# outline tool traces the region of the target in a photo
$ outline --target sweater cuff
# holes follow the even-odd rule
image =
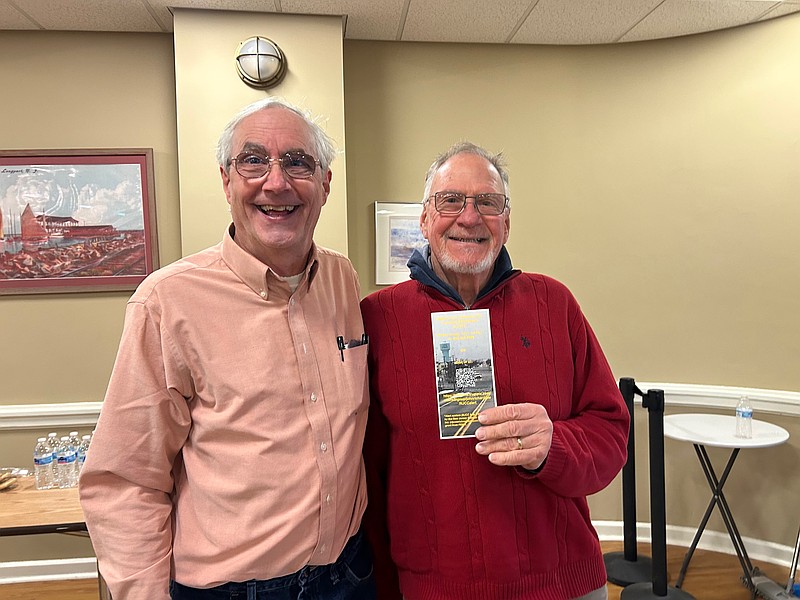
[[[521,466],[516,467],[517,472],[524,478],[533,478],[539,474],[544,468],[547,462],[547,456],[537,469],[527,469]]]

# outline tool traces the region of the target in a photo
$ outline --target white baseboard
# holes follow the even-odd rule
[[[97,578],[96,558],[76,558],[74,559],[27,561],[0,563],[0,585],[14,583],[76,579]],[[751,559],[786,567],[790,567],[794,548],[769,542],[745,537],[743,541]],[[735,552],[727,532],[720,532],[705,530],[697,548],[733,555]],[[593,524],[601,541],[623,541],[623,523],[619,521],[594,521]],[[668,544],[688,548],[692,540],[696,530],[688,527],[667,526],[666,536]],[[641,542],[651,542],[651,528],[649,523],[637,523],[637,540]]]
[[[687,384],[636,382],[641,389],[663,389],[668,406],[701,406],[707,408],[732,409],[741,395],[749,395],[756,411],[800,417],[800,392]],[[95,425],[102,402],[73,402],[69,403],[18,405],[0,405],[0,431],[31,429],[45,430],[69,427],[87,427]],[[96,560],[92,558],[12,562],[0,563],[0,584],[20,582],[88,578],[96,577]],[[750,558],[788,567],[791,563],[793,548],[766,541],[743,538]],[[722,553],[735,554],[727,532],[705,531],[697,547]],[[623,522],[609,521],[596,521],[595,526],[601,540],[623,540]],[[667,540],[669,544],[688,548],[695,532],[692,528],[667,526]],[[639,541],[650,542],[650,523],[637,524],[637,537]]]
[[[88,579],[97,578],[97,566],[95,557],[81,558],[50,560],[20,561],[0,563],[0,584],[25,583],[43,581]]]
[[[753,560],[763,561],[768,563],[787,567],[791,565],[794,548],[767,541],[746,537],[742,537],[743,541],[749,557]],[[727,532],[721,532],[705,530],[698,544],[698,548],[725,554],[735,555],[735,550]],[[667,544],[687,548],[689,547],[696,532],[695,528],[668,525],[666,529]],[[592,521],[601,541],[623,541],[623,523],[619,521]],[[650,523],[637,523],[637,541],[649,543],[651,539],[651,528]]]

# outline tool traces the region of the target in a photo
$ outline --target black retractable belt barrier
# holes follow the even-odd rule
[[[679,600],[694,600],[694,597],[682,590],[673,586],[668,586],[667,579],[665,485],[663,421],[664,407],[664,390],[648,390],[642,397],[642,404],[648,411],[650,479],[651,533],[651,545],[653,557],[652,582],[633,583],[622,590],[619,600],[646,600],[664,598]]]
[[[623,522],[623,552],[612,552],[604,554],[608,582],[624,587],[634,583],[647,582],[651,580],[652,564],[650,557],[637,555],[636,481],[635,458],[634,398],[636,393],[642,394],[636,385],[634,378],[620,378],[619,388],[630,414],[630,422],[627,449],[627,461],[622,470]]]

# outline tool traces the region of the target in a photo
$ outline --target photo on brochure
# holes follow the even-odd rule
[[[436,376],[440,439],[473,437],[479,425],[478,416],[484,409],[496,406],[489,310],[485,309],[441,312],[431,314],[434,351],[434,367]]]

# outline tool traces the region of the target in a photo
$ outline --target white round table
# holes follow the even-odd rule
[[[736,417],[727,415],[703,414],[675,414],[664,417],[664,435],[677,440],[685,441],[706,446],[732,448],[757,448],[774,446],[783,443],[789,439],[788,431],[776,425],[767,422],[753,419],[752,424],[753,438],[739,438],[735,436]]]
[[[723,488],[740,450],[746,448],[764,448],[778,445],[789,440],[789,433],[781,427],[767,422],[753,419],[752,424],[752,438],[735,437],[736,423],[736,416],[697,413],[669,415],[664,417],[664,436],[673,439],[692,443],[712,493],[712,496],[690,547],[684,559],[675,587],[680,588],[690,561],[714,507],[718,508],[729,534],[747,582],[752,589],[752,575],[754,570],[723,492]],[[717,476],[706,450],[706,446],[730,448],[731,452],[721,476]]]

